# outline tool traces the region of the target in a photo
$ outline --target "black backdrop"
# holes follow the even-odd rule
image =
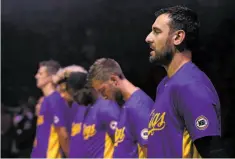
[[[232,137],[235,133],[234,128],[234,106],[235,86],[234,82],[235,70],[235,13],[234,9],[235,5],[235,1],[231,0],[168,0],[162,1],[148,0],[121,0],[117,1],[103,0],[72,0],[68,1],[60,0],[53,0],[49,1],[45,0],[36,1],[26,0],[2,0],[2,39],[1,43],[2,59],[2,103],[12,106],[18,105],[19,100],[27,99],[30,95],[35,96],[39,96],[40,92],[35,86],[34,74],[36,73],[38,62],[42,60],[54,59],[57,60],[64,66],[71,64],[78,64],[88,68],[93,63],[96,58],[103,57],[111,57],[117,60],[121,65],[128,79],[146,91],[154,99],[156,86],[165,74],[164,69],[152,66],[148,63],[149,49],[144,40],[149,31],[154,20],[154,12],[160,8],[180,4],[184,4],[198,12],[201,22],[201,40],[200,47],[193,52],[193,60],[202,70],[206,72],[214,84],[219,94],[221,101],[222,109],[223,135],[233,143]]]

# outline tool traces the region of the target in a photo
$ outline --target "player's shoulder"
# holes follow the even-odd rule
[[[185,66],[186,67],[181,70],[179,70],[179,72],[175,75],[176,77],[173,76],[173,86],[180,87],[190,87],[196,84],[196,85],[200,84],[202,86],[211,86],[212,84],[210,80],[206,74],[202,71],[194,64],[190,62],[190,63]]]
[[[88,106],[78,105],[77,112],[85,112],[88,108]]]
[[[85,113],[88,108],[88,106],[78,105],[77,104],[78,107],[76,111],[76,115],[75,118],[81,118],[82,115],[83,117]]]
[[[99,111],[104,112],[108,112],[119,111],[119,107],[117,103],[113,101],[100,98],[98,102],[97,103],[98,106],[99,104],[98,108],[99,106]]]
[[[103,99],[102,97],[99,97],[93,105],[93,107],[97,107],[106,106],[110,104],[110,100]]]
[[[153,102],[152,98],[145,93],[142,89],[140,89],[135,92],[134,93],[131,97],[132,99],[133,100],[137,102]]]
[[[181,96],[179,95],[185,96],[185,94],[190,94],[190,93],[194,95],[195,96],[203,96],[208,99],[212,97],[214,100],[215,96],[217,99],[217,93],[213,85],[210,81],[206,81],[199,79],[194,79],[192,80],[187,82],[183,82],[172,86],[172,93],[173,91],[174,95]]]
[[[184,92],[182,93],[189,92],[200,92],[200,94],[206,94],[211,93],[216,94],[216,91],[212,83],[206,74],[202,71],[194,64],[191,62],[189,62],[175,74],[172,78],[169,83],[170,83],[169,86],[171,90],[171,92],[175,93]]]
[[[46,98],[48,105],[49,103],[49,107],[52,109],[59,108],[63,109],[68,107],[67,106],[65,99],[61,97],[60,93],[56,91],[51,94],[52,95],[47,96],[47,100]]]
[[[157,93],[158,91],[161,87],[164,87],[164,83],[167,81],[168,77],[166,75],[160,82],[157,87]]]
[[[151,108],[154,103],[154,102],[151,97],[150,97],[142,90],[140,89],[138,90],[132,94],[132,96],[127,100],[125,104],[127,109],[132,111],[134,109],[138,109],[138,111],[141,109],[146,109]]]
[[[50,96],[45,97],[45,100],[50,101],[60,100],[63,99],[60,94],[59,92],[55,91],[54,92],[49,95]]]

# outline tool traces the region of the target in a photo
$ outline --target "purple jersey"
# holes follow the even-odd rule
[[[188,62],[181,67],[171,78],[164,78],[159,85],[157,91],[156,100],[150,115],[149,128],[148,157],[149,158],[197,158],[201,156],[192,142],[198,139],[207,136],[221,135],[220,124],[220,102],[216,91],[213,85],[206,75],[195,66],[192,62]]]
[[[86,156],[80,156],[78,157],[95,158],[112,158],[114,150],[114,144],[113,146],[115,129],[119,118],[119,112],[120,110],[118,105],[112,101],[104,100],[100,98],[96,102],[93,106],[89,106],[87,109],[87,113],[83,122],[82,129],[82,149],[86,154]]]
[[[62,152],[60,148],[59,139],[57,132],[56,133],[55,127],[66,127],[69,125],[67,120],[65,120],[67,114],[65,113],[68,108],[67,104],[63,98],[61,97],[59,93],[55,91],[51,95],[44,97],[44,99],[41,105],[41,107],[37,121],[37,126],[35,142],[31,155],[32,158],[58,158],[62,157]]]
[[[73,102],[71,106],[67,108],[65,114],[66,112],[66,121],[67,125],[66,123],[67,127],[66,125],[68,132],[69,136],[71,133],[72,124],[74,120],[77,113],[77,112],[79,105],[75,102]]]
[[[141,157],[139,158],[145,157],[142,152],[139,151],[139,146],[145,146],[147,145],[148,135],[148,124],[150,111],[154,103],[152,99],[146,94],[141,90],[137,90],[137,91],[133,93],[131,97],[126,101],[122,108],[119,121],[117,127],[115,134],[115,147],[114,158],[136,158]]]
[[[72,129],[70,139],[70,143],[69,158],[86,158],[86,152],[84,148],[83,149],[82,130],[82,123],[84,120],[85,115],[87,110],[87,107],[85,106],[78,106],[77,112],[73,122],[72,125]]]

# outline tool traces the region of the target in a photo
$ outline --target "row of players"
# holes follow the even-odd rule
[[[39,88],[43,91],[44,97],[38,117],[38,125],[34,148],[31,156],[43,158],[47,157],[54,158],[58,158],[64,155],[71,158],[142,158],[146,157],[151,158],[212,157],[227,157],[221,143],[220,102],[216,91],[213,85],[207,76],[191,61],[192,51],[198,35],[199,23],[196,13],[188,8],[180,6],[173,7],[162,9],[156,13],[156,19],[146,40],[152,50],[150,54],[150,62],[163,66],[167,70],[167,75],[160,83],[157,88],[155,102],[145,93],[126,79],[119,64],[115,60],[107,58],[98,59],[90,68],[88,72],[81,67],[69,67],[59,70],[60,67],[56,61],[50,61],[42,62],[36,75],[38,89]]]

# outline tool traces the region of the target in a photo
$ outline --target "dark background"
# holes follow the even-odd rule
[[[155,19],[154,12],[161,8],[179,4],[183,4],[195,10],[198,14],[201,21],[201,40],[200,47],[193,52],[193,61],[209,76],[216,88],[220,97],[221,103],[223,136],[229,152],[234,155],[234,142],[235,130],[234,118],[235,108],[234,104],[235,94],[235,11],[235,0],[166,0],[162,1],[150,0],[40,0],[2,0],[2,24],[1,28],[2,38],[1,44],[2,58],[2,88],[2,105],[8,108],[13,108],[16,114],[15,109],[22,107],[22,103],[28,102],[29,97],[36,99],[40,96],[40,92],[35,86],[35,81],[34,77],[39,61],[53,59],[57,60],[64,66],[74,64],[81,65],[88,69],[91,64],[99,57],[111,57],[119,62],[127,78],[132,82],[143,89],[154,99],[156,87],[159,82],[166,74],[162,68],[150,65],[148,61],[149,51],[148,46],[145,42],[145,38],[151,29],[151,26]]]

